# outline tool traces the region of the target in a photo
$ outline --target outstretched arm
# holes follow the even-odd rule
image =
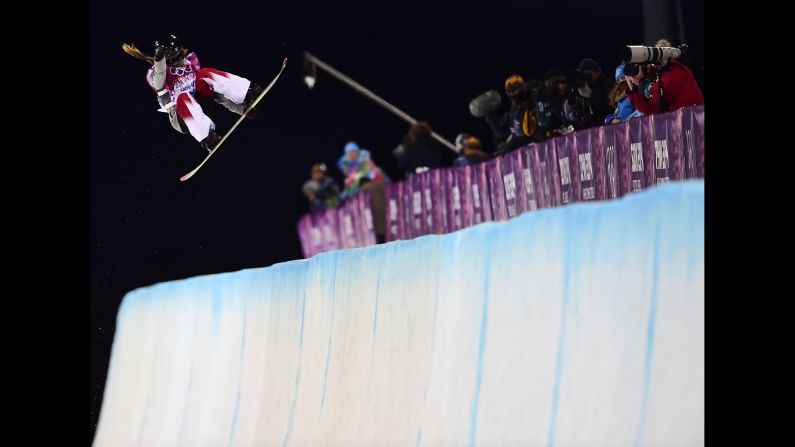
[[[157,42],[155,44],[155,54],[154,59],[155,59],[153,71],[153,88],[157,91],[164,89],[166,78],[166,70],[165,47]]]

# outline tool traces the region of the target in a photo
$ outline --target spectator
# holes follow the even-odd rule
[[[496,154],[505,153],[536,140],[541,139],[536,112],[538,93],[535,89],[531,89],[520,75],[511,75],[505,82],[505,91],[510,101],[510,109],[502,112],[502,100],[498,93],[493,90],[487,92],[474,99],[470,104],[470,112],[477,117],[484,117],[493,131],[494,141],[497,146]]]
[[[310,208],[311,212],[321,211],[328,207],[338,206],[340,193],[337,183],[327,175],[327,166],[322,163],[318,163],[312,166],[311,173],[311,179],[304,183],[303,188],[303,192],[309,200]]]
[[[627,96],[627,85],[624,81],[624,64],[617,66],[615,73],[616,83],[609,95],[609,104],[614,108],[614,112],[608,115],[605,119],[604,124],[610,124],[617,123],[628,120],[635,117],[643,116],[643,114],[635,109],[634,105],[631,100]]]
[[[380,184],[387,180],[381,169],[371,160],[369,151],[365,149],[361,149],[356,143],[351,141],[346,144],[345,149],[345,153],[337,162],[338,167],[345,176],[344,182],[345,186],[341,196],[343,200],[355,195],[363,184],[367,182],[374,182]]]
[[[606,110],[604,108],[607,103],[607,98],[608,94],[615,84],[614,78],[607,76],[603,74],[600,67],[596,61],[592,59],[586,58],[580,62],[579,69],[584,73],[589,76],[590,86],[593,91],[592,100],[592,104],[597,108],[596,113],[598,114]]]
[[[536,109],[536,113],[542,138],[545,139],[551,138],[562,134],[561,128],[563,125],[563,103],[567,91],[564,73],[559,69],[551,69],[546,72],[544,76],[544,82],[539,89],[539,94]]]
[[[454,166],[462,166],[478,164],[489,159],[488,154],[483,151],[481,141],[476,137],[470,136],[463,142],[463,149],[460,156],[454,161]]]
[[[600,66],[593,59],[585,58],[580,63],[578,69],[570,70],[565,76],[568,92],[564,104],[564,124],[571,125],[576,130],[592,127],[601,124],[605,116],[613,111],[608,102],[608,94],[615,81],[602,74]]]
[[[431,127],[426,122],[419,122],[412,125],[402,143],[394,153],[397,159],[399,168],[405,173],[405,177],[412,173],[416,172],[418,168],[424,168],[431,169],[445,166],[444,159],[444,148],[433,140]]]
[[[459,133],[456,138],[455,140],[455,144],[456,152],[460,154],[462,154],[464,150],[466,141],[470,136],[469,134],[465,133]]]
[[[386,216],[386,206],[385,189],[384,184],[372,181],[370,182],[365,182],[361,187],[361,191],[366,192],[370,194],[370,201],[373,225],[377,243],[381,243],[385,242]]]
[[[563,104],[564,118],[564,124],[570,125],[577,130],[588,128],[602,123],[591,103],[591,97],[593,92],[589,84],[587,75],[578,70],[571,70],[566,73],[567,96]]]
[[[538,119],[536,115],[536,106],[538,94],[536,90],[529,88],[522,77],[518,75],[512,75],[505,81],[505,91],[511,102],[511,108],[509,114],[510,135],[502,147],[498,149],[498,153],[508,152],[521,146],[528,144],[536,139],[539,134],[538,123]]]

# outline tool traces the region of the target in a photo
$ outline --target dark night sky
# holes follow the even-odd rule
[[[332,167],[350,138],[371,151],[374,160],[394,178],[400,176],[390,153],[408,129],[408,124],[321,71],[311,92],[301,82],[302,51],[307,50],[419,120],[425,120],[450,141],[461,131],[479,135],[488,145],[491,135],[484,122],[469,115],[468,102],[487,89],[500,89],[505,78],[514,73],[539,79],[548,68],[572,69],[585,57],[595,58],[609,75],[619,62],[622,45],[644,43],[642,3],[638,0],[539,2],[532,1],[432,6],[427,2],[385,7],[379,1],[347,6],[337,2],[252,2],[251,6],[228,0],[205,7],[194,1],[161,8],[150,2],[108,2],[92,0],[90,29],[91,247],[91,431],[97,423],[119,303],[125,293],[138,287],[199,275],[265,266],[302,257],[295,224],[307,205],[300,191],[312,163],[322,161]],[[182,184],[178,179],[201,161],[204,151],[192,137],[174,132],[164,114],[156,112],[156,98],[145,82],[146,64],[121,52],[121,42],[134,42],[151,54],[153,40],[170,33],[178,35],[186,46],[197,52],[202,66],[222,69],[266,85],[278,70],[282,59],[288,56],[288,68],[259,106],[256,119],[244,122],[194,178]],[[684,2],[686,37],[693,53],[687,62],[703,86],[703,2]],[[221,134],[225,132],[237,117],[221,108],[214,119]]]

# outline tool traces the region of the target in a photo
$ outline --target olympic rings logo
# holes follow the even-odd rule
[[[192,67],[193,66],[189,64],[184,66],[176,67],[169,67],[169,70],[170,74],[177,76],[183,76],[187,73],[191,73],[193,72]]]

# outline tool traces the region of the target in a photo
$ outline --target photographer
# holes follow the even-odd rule
[[[606,111],[605,106],[607,104],[609,93],[614,86],[616,82],[613,78],[603,74],[601,69],[597,62],[593,59],[585,58],[580,63],[579,70],[587,75],[589,85],[593,91],[591,102],[597,110],[595,110],[598,116],[603,116],[602,113]]]
[[[497,154],[508,152],[517,148],[535,141],[539,134],[538,121],[535,110],[537,99],[537,91],[529,87],[520,75],[512,75],[505,81],[505,91],[510,100],[511,106],[509,113],[509,125],[510,135],[504,144],[498,147]]]
[[[638,51],[630,55],[630,48],[641,48],[647,50],[652,50],[646,47],[627,47],[627,52],[625,58],[629,63],[624,68],[625,79],[628,87],[628,96],[640,112],[646,114],[662,113],[675,110],[689,106],[700,105],[704,103],[703,95],[692,73],[689,68],[675,59],[682,53],[680,49],[669,47],[660,47],[653,50],[658,50],[655,55],[656,60],[641,59],[646,56],[638,56]],[[663,63],[659,67],[651,64],[659,61]]]
[[[571,70],[566,73],[565,80],[568,92],[564,104],[564,114],[565,124],[570,125],[576,130],[593,127],[601,124],[604,117],[613,111],[608,103],[608,93],[613,83],[602,74],[600,68],[594,60],[586,58],[582,60],[578,69]]]
[[[570,125],[576,130],[585,129],[600,124],[597,113],[591,99],[594,93],[589,84],[587,75],[576,69],[568,71],[565,77],[568,93],[563,105],[565,124]]]
[[[492,90],[477,97],[469,105],[470,111],[474,117],[484,117],[494,133],[494,141],[497,146],[495,155],[505,153],[536,140],[540,135],[537,116],[535,111],[538,92],[534,89],[530,88],[520,75],[511,75],[505,82],[505,92],[510,100],[510,109],[505,112],[499,92]]]
[[[550,69],[545,73],[543,85],[539,89],[539,95],[536,108],[536,113],[540,130],[542,134],[543,139],[551,138],[562,134],[563,120],[563,104],[566,93],[566,88],[565,77],[563,71],[559,69]]]

